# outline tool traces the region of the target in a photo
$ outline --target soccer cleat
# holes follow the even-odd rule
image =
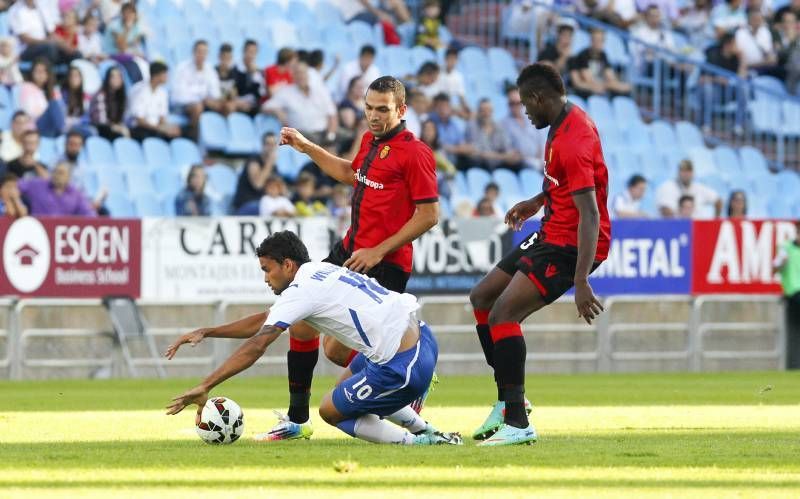
[[[288,416],[283,414],[278,411],[273,411],[280,421],[268,432],[258,434],[254,436],[254,440],[263,442],[283,440],[309,439],[313,433],[313,429],[310,420],[301,424],[295,423],[289,420]]]
[[[424,406],[426,400],[430,393],[435,390],[436,385],[439,383],[438,375],[434,372],[429,386],[423,394],[422,396],[416,399],[410,403],[410,407],[419,415]]]
[[[478,446],[498,446],[511,445],[526,444],[530,445],[536,442],[538,438],[536,431],[533,425],[529,424],[527,428],[519,428],[505,424],[503,424],[490,438],[478,444]]]
[[[425,446],[434,445],[463,445],[463,440],[460,433],[455,432],[449,433],[441,432],[431,425],[429,423],[425,430],[413,437],[413,445],[421,445]]]
[[[490,437],[504,424],[505,406],[505,402],[501,401],[496,402],[489,415],[484,422],[473,434],[473,439],[478,440],[484,440]],[[525,409],[527,414],[532,413],[532,405],[526,397],[525,402]]]

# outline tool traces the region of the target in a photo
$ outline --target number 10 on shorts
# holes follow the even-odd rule
[[[369,397],[373,390],[371,386],[364,384],[367,379],[366,376],[352,386],[352,388],[355,392],[356,397],[360,400],[364,400]]]

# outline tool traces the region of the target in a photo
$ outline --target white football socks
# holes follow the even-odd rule
[[[427,428],[427,422],[420,417],[409,405],[398,411],[384,418],[402,427],[415,434],[424,430]]]
[[[380,419],[377,415],[371,414],[367,414],[356,419],[354,427],[355,436],[364,440],[375,443],[388,443],[404,445],[412,445],[414,437],[411,433],[388,422]]]

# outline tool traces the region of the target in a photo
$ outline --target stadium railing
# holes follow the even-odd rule
[[[783,369],[785,358],[785,334],[781,302],[778,296],[756,295],[709,295],[694,297],[686,295],[607,296],[603,301],[606,310],[595,324],[590,326],[582,323],[530,321],[523,324],[523,330],[533,342],[546,334],[574,334],[573,339],[558,344],[571,346],[573,350],[549,351],[532,351],[527,355],[530,361],[588,363],[590,370],[596,372],[626,371],[625,362],[685,361],[681,364],[686,371],[700,371],[716,367],[705,362],[710,360],[732,361],[765,360],[776,369]],[[9,379],[28,379],[28,369],[44,370],[48,376],[70,376],[69,368],[87,368],[105,371],[105,376],[128,376],[116,344],[108,352],[94,348],[78,349],[82,355],[68,355],[66,350],[57,341],[78,338],[106,339],[112,343],[114,337],[109,327],[23,327],[24,313],[47,312],[82,307],[100,313],[104,310],[100,300],[94,299],[46,299],[0,300],[0,306],[10,309],[8,330],[0,330],[0,337],[5,336],[9,356],[0,366],[10,366]],[[483,369],[483,354],[477,349],[477,342],[468,342],[470,350],[453,350],[452,336],[466,340],[465,335],[474,336],[474,325],[469,314],[461,314],[464,320],[447,323],[433,318],[440,317],[433,306],[453,306],[463,312],[470,307],[467,296],[427,296],[420,299],[422,307],[420,319],[428,321],[441,341],[440,362],[470,373],[470,368]],[[152,366],[154,362],[169,368],[198,368],[194,375],[207,371],[224,360],[235,346],[233,342],[214,341],[206,347],[211,353],[181,356],[172,359],[141,359],[139,366]],[[617,348],[617,335],[626,334],[650,333],[684,333],[686,337],[685,349],[653,349],[630,351]],[[265,301],[216,301],[170,302],[141,300],[138,304],[145,310],[174,311],[176,307],[204,307],[212,310],[214,323],[232,320],[225,314],[234,306],[264,306]],[[764,319],[744,323],[705,319],[712,305],[761,303],[765,308]],[[670,304],[685,304],[687,312],[679,317],[674,313],[666,319],[648,321],[617,317],[616,310],[627,305],[640,308],[655,304],[659,306]],[[714,332],[746,332],[756,339],[764,336],[750,333],[770,333],[771,348],[760,350],[752,347],[752,339],[730,338],[725,345],[744,345],[747,349],[706,349],[706,339]],[[186,316],[187,326],[152,327],[148,330],[164,345],[172,342],[177,336],[195,328],[196,317]],[[48,344],[47,352],[56,352],[58,357],[31,357],[26,347],[32,339],[59,340]],[[258,361],[260,366],[279,366],[285,363],[283,352],[277,347]],[[555,304],[574,313],[573,297],[563,297]],[[587,342],[576,338],[589,333],[595,337]],[[649,370],[658,369],[655,364],[645,364]],[[591,349],[581,347],[592,344]]]
[[[561,17],[573,19],[578,26],[573,45],[573,56],[588,45],[588,29],[599,28],[622,41],[622,47],[616,44],[612,56],[609,49],[610,36],[606,36],[606,51],[611,63],[633,86],[633,96],[645,117],[655,120],[687,121],[703,128],[704,139],[712,146],[723,144],[734,146],[751,145],[760,149],[770,159],[774,169],[781,169],[787,166],[800,167],[800,98],[791,95],[772,78],[752,75],[746,79],[716,66],[705,63],[701,47],[694,47],[684,39],[676,52],[638,40],[629,32],[560,7],[532,1],[536,7],[550,10]],[[508,34],[507,25],[511,2],[507,0],[469,0],[455,4],[448,20],[455,37],[464,43],[507,48],[522,64],[537,61],[535,21],[530,31],[524,36]],[[655,54],[652,74],[646,74],[637,54]],[[728,82],[724,86],[703,83],[711,79]],[[679,66],[686,69],[677,75],[670,69]],[[541,33],[546,41],[550,33]]]

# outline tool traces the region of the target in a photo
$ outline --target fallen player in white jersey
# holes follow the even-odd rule
[[[286,231],[272,234],[260,244],[257,254],[267,283],[278,297],[257,334],[245,332],[251,328],[252,316],[222,328],[214,328],[200,338],[184,335],[166,351],[167,358],[172,358],[182,343],[196,343],[205,336],[218,337],[250,338],[198,386],[175,398],[168,408],[168,414],[176,414],[189,405],[198,404],[197,418],[213,387],[251,366],[280,334],[296,322],[304,320],[320,332],[331,336],[359,353],[342,375],[336,387],[323,397],[319,410],[322,419],[350,435],[370,442],[412,445],[462,444],[459,433],[442,433],[422,419],[409,405],[423,394],[430,384],[438,355],[438,346],[429,327],[415,318],[419,305],[414,296],[390,291],[366,276],[332,264],[310,262],[306,247],[294,233]]]

